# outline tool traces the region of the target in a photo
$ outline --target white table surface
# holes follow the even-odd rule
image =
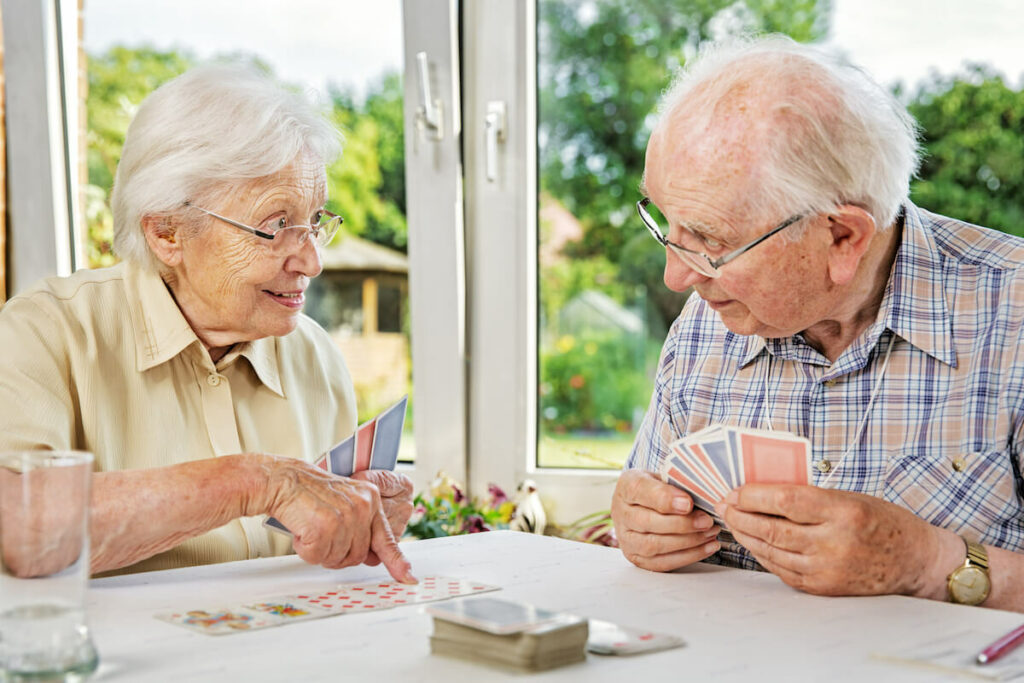
[[[685,648],[631,657],[588,656],[587,662],[532,676],[537,679],[636,682],[651,680],[766,681],[935,681],[942,677],[934,672],[879,660],[872,653],[892,652],[904,643],[963,630],[973,631],[981,641],[998,636],[1024,620],[1020,614],[899,597],[821,598],[794,591],[769,574],[703,565],[664,575],[631,566],[618,550],[515,532],[493,532],[401,544],[418,576],[447,575],[503,586],[489,595],[682,636],[688,641]],[[229,605],[315,587],[386,578],[381,566],[326,570],[289,556],[93,580],[88,593],[89,620],[102,662],[95,681],[412,681],[482,681],[520,679],[525,675],[429,654],[430,619],[419,606],[329,617],[246,633],[210,637],[153,618],[157,612]]]

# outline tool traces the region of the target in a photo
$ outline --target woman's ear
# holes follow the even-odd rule
[[[147,214],[142,217],[142,226],[149,248],[159,261],[165,265],[172,268],[176,266],[181,262],[182,256],[181,244],[179,238],[181,233],[171,217],[158,214]]]
[[[828,256],[829,275],[831,280],[838,285],[846,284],[854,278],[860,263],[868,249],[876,232],[875,222],[871,214],[859,207],[850,205],[843,205],[828,216],[831,239]]]

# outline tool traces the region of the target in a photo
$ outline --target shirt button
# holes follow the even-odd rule
[[[837,380],[835,379],[825,380],[824,385],[829,388],[833,387],[837,384]]]
[[[207,378],[208,384],[212,387],[217,387],[221,382],[221,377],[216,374],[209,374]]]
[[[958,455],[952,462],[952,467],[954,471],[959,472],[965,471],[966,463],[964,457]]]
[[[816,468],[822,473],[827,473],[832,470],[832,465],[829,460],[823,459],[817,463]]]

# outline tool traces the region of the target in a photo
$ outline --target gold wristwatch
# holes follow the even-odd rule
[[[966,558],[963,565],[956,568],[947,578],[948,595],[951,602],[968,605],[978,605],[985,601],[989,594],[991,586],[987,552],[982,545],[963,539],[966,547]]]

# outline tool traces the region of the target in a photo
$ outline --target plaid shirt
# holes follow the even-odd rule
[[[895,336],[888,367],[862,436],[828,483],[828,487],[870,494],[904,507],[932,524],[952,530],[972,540],[1012,550],[1024,550],[1024,481],[1021,474],[1024,443],[1024,240],[933,214],[907,203],[901,243],[877,318],[833,364],[798,336],[770,339],[732,334],[699,296],[692,295],[672,327],[663,348],[652,400],[625,467],[656,471],[674,440],[715,423],[761,428],[772,427],[810,438],[815,465],[824,458],[836,465],[854,437],[876,383],[888,343]],[[721,551],[709,561],[755,569],[761,566],[725,533]],[[814,482],[820,484],[828,475],[812,468]]]

